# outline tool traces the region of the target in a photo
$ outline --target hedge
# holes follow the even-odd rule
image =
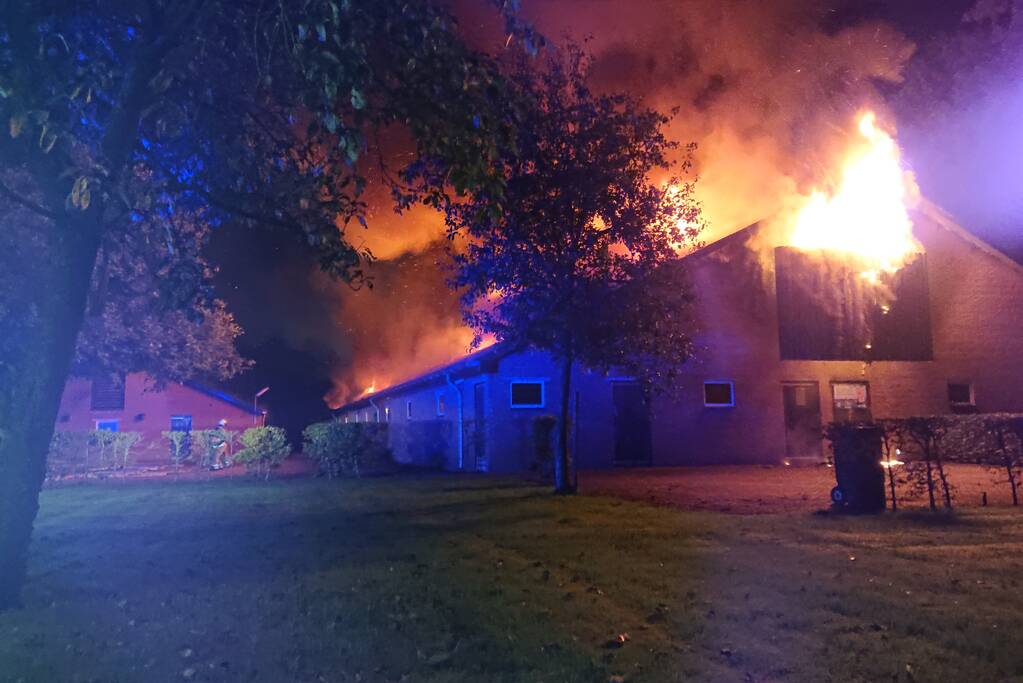
[[[305,455],[319,462],[321,472],[331,478],[342,476],[360,476],[365,473],[387,469],[393,466],[392,454],[388,446],[388,423],[342,423],[335,420],[310,424],[303,432],[303,451]]]
[[[895,491],[897,485],[910,497],[926,494],[931,508],[937,508],[939,499],[945,508],[952,509],[956,490],[945,467],[947,463],[980,465],[993,470],[998,476],[997,483],[1007,484],[1010,488],[1014,505],[1019,505],[1023,471],[1023,415],[1010,413],[987,413],[983,414],[923,416],[874,420],[871,424],[881,429],[882,464],[886,466],[893,507],[897,507]],[[826,437],[834,443],[836,432],[849,425],[833,423],[827,426]]]

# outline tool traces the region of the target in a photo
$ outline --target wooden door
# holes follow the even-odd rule
[[[652,441],[650,412],[647,398],[640,384],[635,382],[612,382],[612,394],[614,410],[614,435],[615,441],[614,460],[615,464],[650,464],[652,457]]]
[[[486,451],[485,409],[486,405],[485,398],[485,383],[473,384],[473,427],[471,441],[472,451],[474,459],[474,470],[481,472],[489,471],[489,464]]]
[[[822,460],[822,436],[819,387],[818,382],[794,382],[783,384],[783,391],[786,449],[786,459],[790,462],[817,463]]]

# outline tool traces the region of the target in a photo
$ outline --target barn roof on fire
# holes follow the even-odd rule
[[[515,347],[502,343],[497,344],[469,354],[453,362],[433,368],[400,383],[361,397],[338,408],[333,412],[338,413],[370,407],[372,401],[402,392],[417,387],[446,382],[446,377],[453,380],[477,375],[485,371],[485,367],[516,351]],[[998,261],[1023,275],[1023,264],[1019,263],[959,225],[952,217],[934,203],[921,197],[919,204],[914,210]],[[746,241],[766,225],[766,221],[757,221],[709,244],[683,257],[682,261],[708,256],[720,250]]]
[[[339,407],[334,412],[343,412],[371,406],[372,401],[417,387],[446,382],[446,378],[459,379],[480,374],[489,365],[514,352],[515,348],[508,344],[498,343],[469,354],[451,363],[435,367],[402,382],[373,393],[366,395]]]

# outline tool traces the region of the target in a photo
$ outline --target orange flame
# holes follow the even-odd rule
[[[835,251],[858,258],[864,265],[863,277],[875,282],[881,272],[895,272],[924,249],[914,236],[908,210],[919,194],[911,173],[903,169],[898,146],[893,138],[878,126],[875,114],[868,111],[859,117],[858,128],[861,139],[847,158],[842,168],[841,181],[833,194],[818,189],[812,193],[797,215],[789,240],[790,245],[803,249]]]
[[[369,386],[364,389],[362,396],[366,396],[375,393],[377,389],[376,385],[376,381],[374,377]]]

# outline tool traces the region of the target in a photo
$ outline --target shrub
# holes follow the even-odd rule
[[[959,463],[985,466],[997,473],[997,483],[1009,485],[1014,505],[1018,505],[1023,484],[1023,415],[1007,413],[982,414],[922,416],[877,420],[873,423],[883,429],[882,463],[888,465],[888,484],[894,508],[896,487],[903,488],[903,497],[911,497],[926,494],[931,508],[937,508],[939,495],[945,508],[952,509],[956,489],[948,477],[947,463]],[[896,471],[891,462],[897,459],[903,462]]]
[[[89,449],[96,454],[99,467],[108,467],[114,457],[117,440],[117,432],[102,430],[97,430],[90,433]]]
[[[132,451],[142,438],[141,432],[127,431],[125,432],[116,432],[112,450],[115,465],[124,468],[128,467]]]
[[[342,423],[335,421],[310,424],[303,432],[303,451],[309,457],[318,460],[322,472],[331,478],[342,476],[360,476],[363,472],[391,465],[391,455],[388,445],[388,423]]]
[[[192,454],[199,457],[199,466],[205,468],[211,466],[214,462],[217,450],[222,443],[229,442],[230,437],[226,430],[222,430],[218,428],[198,430],[191,431],[192,441]]]
[[[47,459],[47,476],[51,478],[56,477],[73,475],[89,469],[90,443],[93,432],[81,432],[61,430],[56,430],[52,437]]]
[[[142,439],[141,433],[132,431],[114,432],[104,430],[90,431],[75,431],[57,430],[52,436],[47,458],[47,474],[51,477],[73,475],[93,469],[110,468],[126,468],[130,462],[133,449]]]
[[[242,434],[241,439],[244,448],[233,457],[235,461],[244,463],[248,467],[265,478],[269,478],[271,468],[279,466],[290,453],[291,449],[285,430],[279,427],[266,426],[249,428]]]
[[[161,434],[170,442],[172,462],[178,467],[190,454],[191,431],[165,431]]]
[[[1000,413],[963,415],[948,419],[951,424],[947,438],[950,443],[947,449],[955,461],[983,465],[997,474],[996,483],[1007,483],[1011,491],[1013,505],[1019,505],[1019,490],[1023,465],[1023,415]]]

